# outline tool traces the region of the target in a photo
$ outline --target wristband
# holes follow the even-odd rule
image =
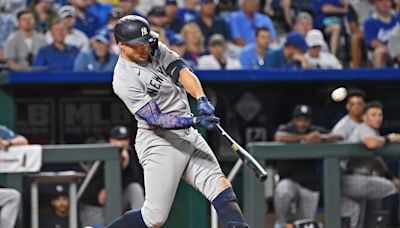
[[[383,174],[384,177],[390,180],[393,180],[395,177],[391,172],[387,170],[387,172],[386,170]]]

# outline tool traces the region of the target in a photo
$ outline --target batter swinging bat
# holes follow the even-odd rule
[[[232,144],[231,147],[234,152],[237,153],[240,158],[244,163],[248,167],[253,171],[255,175],[260,181],[264,181],[266,180],[268,176],[266,172],[262,166],[257,162],[253,156],[252,156],[234,140],[221,126],[220,124],[216,124],[216,125],[218,129],[225,138]]]

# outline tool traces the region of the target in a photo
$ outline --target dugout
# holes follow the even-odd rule
[[[329,95],[332,90],[340,86],[361,88],[367,92],[367,100],[380,100],[384,105],[385,117],[381,133],[400,132],[400,70],[396,69],[375,70],[371,69],[361,69],[359,70],[332,70],[318,71],[306,70],[293,72],[285,71],[197,71],[209,98],[216,105],[216,115],[222,119],[222,124],[228,132],[244,146],[246,142],[271,140],[274,132],[279,124],[289,121],[291,117],[291,111],[295,104],[304,103],[313,106],[314,123],[330,128],[344,113],[343,103],[332,103]],[[48,144],[80,144],[92,140],[101,140],[106,136],[110,128],[115,125],[126,125],[135,129],[135,122],[122,103],[112,92],[111,83],[112,73],[35,72],[11,72],[0,77],[0,124],[4,124],[27,137],[31,143]],[[184,227],[207,227],[208,206],[205,200],[182,182],[179,188],[167,227],[180,227],[175,224],[189,224]],[[224,170],[228,171],[236,158],[232,155],[224,141],[216,132],[210,132],[207,138],[219,157]],[[241,200],[241,180],[240,175],[234,184]],[[185,216],[180,215],[177,211],[185,211]]]

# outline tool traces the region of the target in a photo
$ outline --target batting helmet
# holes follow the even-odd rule
[[[122,42],[129,45],[136,46],[140,46],[146,43],[152,43],[155,38],[153,32],[151,32],[149,24],[143,17],[132,15],[128,15],[118,20],[118,21],[114,28],[114,34],[117,42]]]

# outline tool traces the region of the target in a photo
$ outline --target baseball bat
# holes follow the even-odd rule
[[[268,176],[265,170],[252,155],[251,155],[234,140],[221,126],[221,125],[217,123],[216,125],[222,136],[223,136],[231,143],[231,147],[234,152],[238,154],[239,157],[247,167],[251,169],[256,177],[261,181],[265,181],[266,180]]]

